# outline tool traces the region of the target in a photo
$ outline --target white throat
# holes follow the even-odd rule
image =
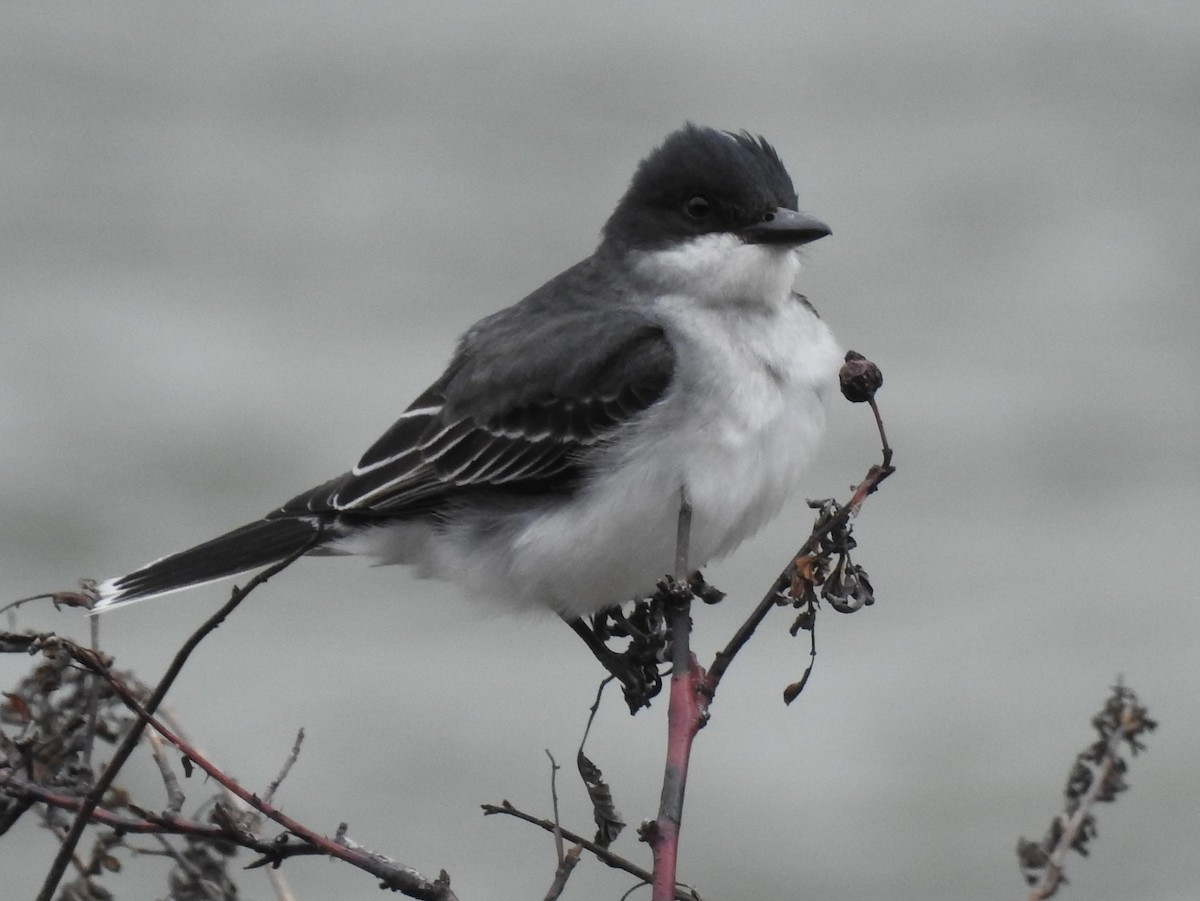
[[[761,305],[777,308],[789,301],[793,286],[800,270],[800,261],[796,249],[784,246],[747,243],[729,232],[700,236],[675,247],[638,253],[634,258],[633,269],[636,277],[649,283],[654,294],[683,294],[706,306]]]

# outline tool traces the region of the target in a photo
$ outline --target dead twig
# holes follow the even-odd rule
[[[560,827],[562,836],[567,840],[580,846],[591,853],[600,861],[613,868],[625,871],[647,884],[652,883],[653,874],[626,859],[570,830]],[[556,827],[552,821],[536,817],[520,810],[506,800],[497,805],[488,804],[480,805],[485,815],[508,815],[524,821],[553,834]],[[672,897],[678,901],[700,901],[699,895],[689,888],[678,885]]]
[[[90,651],[64,639],[49,637],[54,646],[68,653],[85,668],[102,678],[114,693],[137,717],[139,725],[148,725],[200,769],[249,808],[282,826],[287,831],[266,850],[242,823],[225,808],[226,813],[218,817],[226,838],[264,854],[252,867],[270,864],[276,867],[285,858],[302,854],[323,854],[343,860],[379,878],[383,887],[426,901],[457,901],[444,871],[434,880],[427,879],[414,869],[368,850],[346,838],[344,823],[339,830],[338,837],[332,840],[293,819],[262,798],[244,788],[214,764],[196,747],[167,725],[136,698],[127,685],[110,670],[104,660]],[[282,779],[299,749],[299,737],[289,758],[275,785]],[[300,838],[301,845],[290,846],[287,842],[288,835]],[[79,806],[77,820],[84,815],[86,799]],[[153,823],[161,819],[142,812],[145,819]]]
[[[1078,755],[1067,780],[1064,811],[1055,817],[1041,843],[1019,838],[1017,853],[1022,872],[1032,889],[1027,901],[1043,901],[1053,896],[1065,881],[1064,860],[1071,849],[1086,857],[1089,842],[1096,834],[1095,816],[1092,810],[1097,803],[1115,801],[1116,795],[1128,788],[1123,777],[1128,765],[1120,753],[1124,745],[1133,756],[1145,748],[1139,739],[1146,733],[1155,729],[1158,724],[1148,716],[1148,709],[1138,703],[1137,695],[1118,680],[1104,706],[1091,722],[1099,738]]]
[[[270,804],[273,800],[275,793],[286,777],[298,758],[305,735],[304,729],[300,728],[290,752],[276,777],[269,785],[262,798],[265,803]]]
[[[84,800],[49,870],[36,901],[51,901],[92,813],[96,808],[140,740],[147,719],[141,719],[130,730]],[[292,563],[315,545],[318,536],[314,534],[314,539],[278,563],[256,574],[244,588],[234,588],[228,601],[190,636],[177,653],[150,697],[143,706],[147,716],[156,710],[180,673],[191,654],[204,638],[219,626],[253,590]]]
[[[849,562],[849,551],[854,545],[849,526],[865,502],[895,470],[891,448],[874,395],[882,384],[882,375],[876,366],[860,354],[849,350],[839,378],[843,395],[853,403],[869,403],[880,438],[882,459],[880,463],[871,465],[844,506],[830,500],[810,502],[810,506],[820,511],[807,539],[723,649],[716,654],[707,674],[707,690],[714,695],[728,667],[773,608],[791,603],[805,609],[793,630],[804,629],[811,632],[817,599],[814,589],[832,575],[840,577],[822,593],[839,612],[852,612],[873,602],[865,572]],[[798,695],[811,671],[811,658],[816,655],[814,636],[808,666],[800,680],[785,689],[784,698],[788,704]],[[831,563],[833,556],[839,557],[836,565]]]

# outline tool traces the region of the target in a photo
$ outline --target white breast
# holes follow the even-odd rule
[[[729,552],[777,514],[812,459],[824,434],[824,399],[840,365],[841,353],[828,327],[791,292],[779,304],[708,305],[677,295],[658,298],[656,312],[676,352],[676,376],[670,391],[633,432],[607,448],[595,481],[569,504],[524,526],[504,554],[515,601],[548,605],[567,615],[583,615],[632,596],[651,593],[656,581],[673,570],[680,489],[685,490],[693,509],[689,563],[697,568]]]
[[[756,307],[694,309],[674,322],[678,332],[680,400],[668,410],[680,463],[680,477],[693,507],[693,553],[697,565],[726,553],[776,515],[816,453],[825,431],[824,399],[840,364],[840,350],[826,325],[800,301],[791,297],[774,311]]]
[[[529,608],[548,607],[566,616],[579,616],[653,591],[656,581],[673,571],[680,492],[685,491],[693,509],[689,562],[695,569],[729,552],[776,514],[814,455],[825,430],[824,398],[835,378],[842,354],[828,328],[790,289],[798,268],[794,252],[734,242],[701,246],[701,252],[724,254],[722,265],[706,267],[694,250],[661,254],[648,261],[646,275],[653,299],[648,312],[661,324],[676,354],[676,372],[666,396],[598,452],[591,481],[567,501],[547,501],[534,509],[460,518],[435,534],[413,526],[411,534],[371,551],[387,562],[419,563],[424,574],[451,579],[482,600]],[[678,293],[655,291],[656,276]]]

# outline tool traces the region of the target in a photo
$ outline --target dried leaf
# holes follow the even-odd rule
[[[603,779],[601,770],[581,750],[577,754],[577,767],[592,802],[594,818],[598,828],[594,841],[602,847],[607,848],[619,835],[626,824],[615,807],[610,788]]]

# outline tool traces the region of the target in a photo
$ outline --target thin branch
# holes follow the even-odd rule
[[[690,573],[689,561],[691,524],[692,520],[692,507],[686,493],[686,489],[680,489],[680,504],[677,523],[677,534],[674,576],[677,582],[684,584],[688,584]]]
[[[385,887],[424,901],[458,901],[449,887],[449,878],[443,871],[436,880],[428,880],[414,869],[364,848],[346,837],[344,823],[332,840],[310,829],[244,788],[215,765],[199,750],[138,702],[126,685],[89,652],[72,643],[63,641],[62,645],[83,665],[105,678],[114,692],[127,707],[136,714],[140,723],[147,724],[219,784],[251,808],[275,822],[316,850],[309,853],[320,853],[340,859],[379,878]],[[282,846],[277,845],[275,850],[264,855],[269,861],[276,862],[283,858]]]
[[[1019,839],[1017,849],[1018,859],[1027,881],[1032,887],[1029,901],[1044,901],[1054,895],[1065,881],[1064,866],[1067,853],[1073,849],[1086,857],[1090,841],[1096,834],[1094,807],[1097,803],[1114,801],[1127,787],[1123,776],[1128,766],[1120,754],[1122,744],[1127,744],[1132,755],[1145,748],[1139,739],[1146,733],[1155,729],[1158,724],[1148,716],[1148,709],[1140,704],[1136,693],[1118,681],[1104,706],[1091,722],[1099,738],[1078,755],[1070,773],[1065,791],[1066,805],[1064,812],[1056,816],[1042,842]]]
[[[658,817],[654,824],[645,824],[640,835],[651,847],[654,864],[652,887],[652,901],[670,901],[675,895],[679,840],[691,748],[696,733],[706,720],[709,697],[701,691],[705,676],[690,649],[691,609],[692,594],[688,579],[688,558],[692,509],[685,495],[681,495],[677,536],[675,580],[666,606],[671,646],[672,667],[668,711],[668,732],[666,757]]]
[[[133,726],[87,795],[48,872],[36,901],[51,901],[92,813],[96,808],[140,740],[146,720],[141,718]],[[315,545],[320,535],[314,533],[313,539],[288,557],[255,575],[244,589],[235,587],[228,601],[195,632],[189,638],[179,650],[168,669],[144,706],[147,715],[153,713],[161,703],[193,651],[205,637],[218,627],[254,589],[291,564]]]
[[[580,859],[583,848],[581,845],[574,845],[566,854],[556,871],[554,879],[542,901],[557,901],[565,887],[567,880]]]
[[[1056,893],[1064,878],[1064,866],[1066,855],[1075,846],[1091,815],[1091,811],[1105,786],[1116,772],[1118,761],[1117,752],[1124,736],[1119,730],[1110,736],[1107,746],[1107,751],[1092,777],[1091,786],[1079,800],[1079,806],[1062,824],[1062,830],[1057,842],[1049,854],[1040,879],[1031,891],[1027,901],[1044,901]]]
[[[340,823],[332,843],[333,847],[343,849],[349,856],[342,854],[335,855],[371,873],[381,880],[381,887],[399,891],[411,897],[433,901],[458,901],[449,887],[450,880],[448,875],[443,869],[436,880],[430,882],[413,869],[376,852],[370,851],[351,839],[347,833],[347,824]],[[329,843],[323,837],[319,837],[322,849]]]
[[[266,874],[277,901],[297,901],[280,867],[272,866],[266,869]],[[245,816],[250,828],[257,831],[262,821],[262,816],[222,786],[221,793],[227,803]],[[183,726],[168,707],[163,706],[159,712],[159,717],[177,733],[195,747],[199,747],[187,734]],[[297,759],[303,732],[301,728],[291,753],[272,786],[276,789],[290,770],[291,764]],[[267,801],[271,800],[271,788],[268,788]],[[157,735],[153,731],[147,735]]]
[[[891,466],[892,455],[893,451],[888,442],[882,418],[876,401],[873,396],[868,401],[874,417],[877,428],[879,432],[882,446],[883,458],[883,465],[886,469]]]
[[[276,895],[277,901],[297,901],[295,896],[279,868],[275,867],[267,868],[267,875],[269,880]]]
[[[155,833],[154,837],[163,849],[160,853],[174,861],[179,870],[188,876],[190,886],[197,888],[204,893],[205,898],[209,901],[229,901],[230,896],[218,885],[213,883],[198,867],[168,841],[164,835]],[[143,855],[153,853],[149,851],[142,851]]]
[[[185,802],[185,796],[173,771],[164,753],[163,743],[157,733],[152,731],[146,734],[153,757],[162,777],[168,800],[167,811],[172,814],[179,814]],[[97,682],[100,677],[96,676]]]
[[[55,593],[44,593],[14,600],[0,607],[0,614],[13,611],[25,604],[37,600],[53,600],[57,597]]]
[[[723,676],[731,662],[753,635],[757,628],[790,588],[797,574],[797,562],[814,553],[818,546],[836,530],[845,527],[861,507],[867,497],[876,491],[881,483],[896,470],[890,465],[891,449],[885,447],[885,463],[871,466],[863,480],[856,487],[850,500],[843,506],[819,516],[810,535],[784,570],[777,577],[758,604],[721,651],[716,654],[707,674],[707,688],[711,695],[715,693]]]
[[[221,795],[226,803],[235,810],[248,831],[257,832],[261,825],[263,817],[222,786]],[[297,901],[279,865],[273,865],[266,868],[266,875],[277,901]],[[159,719],[168,724],[175,733],[183,737],[195,747],[199,747],[188,735],[183,725],[170,708],[164,705],[158,712]],[[287,761],[293,761],[298,753],[299,736]],[[290,764],[285,761],[285,769],[277,779],[280,783]],[[157,736],[156,732],[147,732],[148,737]],[[301,847],[289,845],[287,849],[297,848]],[[318,853],[316,849],[312,849],[312,853]]]
[[[304,729],[300,728],[290,752],[277,776],[269,785],[262,799],[265,803],[270,804],[273,800],[274,794],[285,779],[298,758],[305,735]]]
[[[279,855],[278,843],[253,837],[247,833],[233,833],[223,825],[201,822],[176,814],[154,814],[148,811],[138,811],[135,817],[123,817],[102,808],[96,808],[88,815],[90,823],[105,826],[121,833],[158,835],[168,834],[231,842],[263,855]],[[0,772],[0,785],[8,794],[44,804],[48,807],[78,814],[82,810],[84,802],[79,798],[51,791],[34,783],[19,779],[12,771]],[[322,853],[314,850],[305,853],[314,854]]]
[[[601,680],[598,687],[595,699],[589,710],[589,715],[586,723],[584,732],[578,749],[578,753],[582,753],[601,703],[604,691],[608,684],[612,682],[617,677],[610,675]]]
[[[559,827],[560,822],[558,797],[556,785],[556,779],[557,773],[560,768],[548,748],[544,750],[551,763],[551,787],[553,816],[556,827],[554,832],[557,862],[560,869],[565,859],[564,844],[561,831]]]
[[[83,761],[84,767],[91,769],[98,721],[99,698],[100,680],[93,676],[89,681],[88,711]],[[100,653],[100,645],[99,634],[100,626],[98,618],[92,616],[89,623],[90,629],[91,649],[96,652]]]
[[[622,857],[566,828],[562,828],[561,832],[565,839],[582,847],[608,866],[625,871],[647,884],[653,883],[653,874]],[[555,824],[551,821],[535,817],[520,810],[507,801],[502,801],[500,805],[485,804],[481,805],[485,815],[508,815],[532,824],[550,833],[554,832]],[[678,901],[699,901],[699,896],[688,887],[677,886],[672,897]]]
[[[564,845],[559,812],[559,804],[556,783],[557,772],[560,768],[550,751],[546,748],[545,752],[551,763],[551,787],[554,822],[554,835],[557,858],[557,864],[554,877],[543,901],[558,901],[571,874],[581,858],[582,845],[575,845],[569,850],[564,850]]]

